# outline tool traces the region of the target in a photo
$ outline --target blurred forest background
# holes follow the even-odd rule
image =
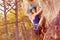
[[[15,14],[15,3],[14,0],[7,0],[5,1],[6,4],[4,5],[4,0],[1,0],[0,6],[1,8],[0,8],[0,40],[6,40],[7,39],[7,40],[16,40],[16,37],[15,37],[17,33],[16,33],[16,26],[15,23],[16,23],[16,19],[15,16],[17,15]],[[21,4],[20,3],[21,3],[21,0],[18,0],[18,31],[20,31],[18,32],[19,33],[19,36],[18,36],[20,40],[37,40],[37,37],[32,30],[33,25],[32,25],[31,21],[29,19],[25,14],[24,10],[21,8]],[[4,8],[5,8],[4,6],[6,5],[6,15],[4,14],[5,11],[4,11]],[[6,16],[6,19],[5,19]],[[4,15],[5,15],[5,16]],[[6,20],[6,21],[5,21]],[[7,26],[6,25],[7,25]],[[6,26],[6,27],[5,27]]]

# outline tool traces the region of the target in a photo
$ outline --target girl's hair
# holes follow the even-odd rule
[[[34,14],[31,10],[30,12],[33,14]],[[36,13],[36,7],[34,8],[35,10]]]

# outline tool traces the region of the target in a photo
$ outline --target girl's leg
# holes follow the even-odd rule
[[[44,34],[45,29],[46,31],[45,23],[46,25],[46,20],[44,16],[42,16],[39,22],[39,25],[42,29],[42,33]]]
[[[42,16],[39,22],[39,26],[42,28],[41,31],[42,32],[40,36],[42,39],[43,40],[44,35],[45,31],[44,33],[45,27],[45,25],[46,21],[44,16]]]
[[[39,22],[39,26],[42,27],[44,27],[46,22],[46,20],[44,16],[42,16]]]

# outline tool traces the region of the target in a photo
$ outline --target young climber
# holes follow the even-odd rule
[[[43,11],[41,7],[39,11],[37,11],[36,7],[32,5],[32,7],[31,5],[29,9],[30,11],[32,16],[33,24],[34,22],[34,27],[33,28],[36,33],[36,34],[40,35],[38,34],[45,33],[42,31],[45,27],[44,28],[45,24],[45,17],[41,15]]]

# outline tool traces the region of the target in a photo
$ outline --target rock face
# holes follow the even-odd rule
[[[47,25],[49,23],[48,27],[47,32],[46,32],[43,40],[60,40],[60,0],[40,0],[44,11],[44,14],[42,15],[45,15],[47,21]]]
[[[60,9],[60,0],[40,0],[44,11],[43,14],[43,16],[44,14],[46,18],[49,23],[55,18],[58,13]]]
[[[48,29],[47,30],[47,31],[44,37],[44,40],[60,40],[60,11],[56,18],[52,21]]]

